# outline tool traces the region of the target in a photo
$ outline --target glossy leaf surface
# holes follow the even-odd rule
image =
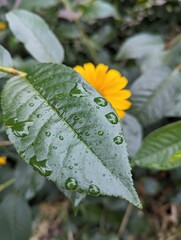
[[[181,137],[180,139],[181,133],[181,121],[179,121],[172,124],[167,125],[157,130],[156,130],[147,136],[144,140],[140,148],[132,162],[136,165],[153,169],[163,170],[175,168],[181,166]]]
[[[94,196],[103,195],[110,195],[122,197],[140,207],[140,202],[134,189],[128,159],[126,145],[122,132],[121,127],[116,114],[109,103],[77,73],[70,68],[63,65],[51,64],[40,64],[31,70],[25,79],[16,77],[9,80],[4,89],[2,99],[2,103],[5,123],[9,137],[24,160],[40,173],[53,181],[62,189],[84,192]],[[110,112],[112,118],[106,118]]]
[[[37,15],[25,10],[13,10],[6,15],[10,28],[18,40],[20,40],[28,51],[34,58],[40,62],[51,62],[60,63],[63,61],[64,55],[64,51],[62,46],[56,37],[42,18]]]

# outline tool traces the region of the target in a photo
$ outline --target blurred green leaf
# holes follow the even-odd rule
[[[19,193],[20,194],[25,198],[28,200],[29,200],[35,196],[36,194],[42,187],[45,182],[45,178],[35,172],[30,166],[26,164],[21,160],[18,163],[18,164],[15,171],[15,180],[16,178],[15,186]]]
[[[138,166],[154,169],[161,170],[165,170],[175,168],[181,166],[181,137],[180,139],[181,133],[181,121],[177,121],[177,122],[170,124],[167,125],[156,130],[151,133],[144,139],[142,144],[140,148],[135,157],[135,158],[132,159],[132,163]]]
[[[100,194],[105,195],[110,195],[122,197],[136,205],[141,206],[139,200],[133,186],[128,159],[126,145],[117,116],[109,103],[77,73],[70,68],[63,65],[51,64],[39,64],[31,70],[26,78],[15,77],[9,80],[4,89],[2,96],[2,103],[5,123],[10,140],[15,146],[17,150],[24,160],[40,173],[53,181],[62,189],[75,190],[79,192],[84,191],[89,194],[95,196]],[[103,101],[104,105],[99,105],[99,97]],[[108,119],[108,114],[111,114],[112,118]]]
[[[6,15],[10,28],[18,40],[20,40],[28,51],[34,58],[40,62],[51,62],[60,63],[63,61],[64,55],[64,51],[62,46],[56,37],[51,31],[48,26],[44,21],[44,20],[37,15],[27,11],[23,10],[13,10]]]
[[[110,17],[119,18],[119,15],[116,9],[113,4],[103,1],[96,0],[96,1],[91,2],[87,4],[85,4],[85,3],[81,5],[81,9],[83,12],[83,16],[81,17],[85,20],[91,20],[102,19]]]
[[[150,54],[157,53],[163,50],[164,48],[164,44],[163,40],[160,36],[148,33],[141,33],[127,39],[120,48],[117,55],[117,60],[134,59],[139,59],[144,57]]]
[[[4,47],[0,45],[0,65],[2,66],[9,67],[13,67],[13,62],[10,54]]]
[[[41,9],[50,7],[55,6],[58,2],[58,0],[30,0],[32,1],[26,0],[21,0],[20,8],[26,9],[28,10],[37,9]]]
[[[133,157],[137,151],[141,144],[142,138],[142,128],[140,124],[139,123],[136,118],[129,114],[125,114],[127,115],[122,119],[121,123],[122,123],[124,135],[127,143],[128,145],[128,151],[130,156]]]
[[[131,87],[132,95],[132,101],[133,105],[131,109],[132,114],[136,116],[141,123],[145,126],[147,126],[158,121],[168,114],[174,106],[174,101],[176,93],[181,87],[181,80],[180,82],[181,74],[181,70],[178,68],[171,72],[170,68],[165,66],[150,69],[146,72],[139,78],[135,81]]]
[[[16,239],[21,240],[28,240],[30,236],[31,232],[31,211],[25,200],[21,198],[18,196],[12,194],[7,196],[6,196],[0,206],[0,227],[1,239],[14,240]]]

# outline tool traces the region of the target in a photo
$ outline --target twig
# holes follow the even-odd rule
[[[1,191],[13,184],[15,181],[14,177],[13,179],[11,179],[4,183],[5,184],[0,184],[0,191]]]
[[[13,144],[9,141],[1,141],[0,143],[0,147],[4,146],[8,146]]]
[[[97,56],[96,52],[94,48],[93,49],[90,43],[89,44],[89,39],[87,35],[82,27],[80,22],[79,19],[75,18],[74,17],[74,21],[81,35],[81,38],[84,44],[88,50],[92,58],[95,63],[98,63]],[[73,10],[71,5],[69,1],[70,0],[62,0],[62,1],[67,9],[72,13],[73,13]]]
[[[125,229],[127,225],[131,214],[133,209],[133,205],[131,204],[128,205],[122,220],[118,233],[118,239],[120,239],[124,233]]]
[[[0,71],[3,72],[11,74],[22,77],[24,77],[28,74],[27,73],[19,71],[13,68],[11,68],[0,66]]]

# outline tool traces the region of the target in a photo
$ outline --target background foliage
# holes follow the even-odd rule
[[[111,240],[118,239],[180,239],[180,208],[181,194],[180,190],[181,184],[180,170],[181,160],[180,120],[181,90],[180,78],[181,48],[180,22],[181,2],[164,0],[110,1],[64,1],[53,0],[47,1],[23,0],[17,1],[5,0],[0,2],[0,22],[5,23],[6,27],[0,31],[0,44],[12,54],[14,67],[23,71],[28,71],[34,63],[52,60],[59,64],[63,59],[63,63],[71,67],[91,61],[95,63],[103,62],[118,70],[129,79],[129,87],[132,92],[132,107],[122,122],[124,132],[128,147],[136,188],[144,206],[143,210],[136,209],[123,200],[109,197],[86,197],[75,216],[69,201],[59,191],[53,183],[46,180],[20,159],[12,145],[6,145],[7,138],[1,117],[0,154],[8,157],[8,163],[0,168],[0,231],[4,239],[55,239],[67,239],[96,240],[107,239]],[[0,51],[1,65],[12,66],[11,56],[1,46]],[[25,18],[23,10],[19,15],[18,9],[28,10],[29,14]],[[9,77],[5,76],[1,80],[1,89]],[[41,29],[47,29],[46,34]]]

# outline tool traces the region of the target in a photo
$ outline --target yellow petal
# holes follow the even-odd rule
[[[0,165],[5,165],[7,161],[7,158],[3,156],[1,156],[0,159]]]

